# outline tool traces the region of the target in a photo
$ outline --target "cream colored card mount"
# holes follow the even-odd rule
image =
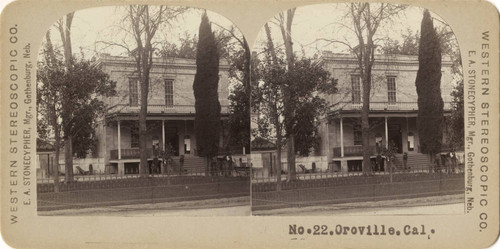
[[[1,236],[10,247],[52,247],[285,248],[351,247],[480,248],[491,246],[499,236],[499,94],[499,22],[497,8],[484,1],[351,2],[327,1],[43,1],[19,0],[8,4],[1,13],[1,139],[2,143]]]

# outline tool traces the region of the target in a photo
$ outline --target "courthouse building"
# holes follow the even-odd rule
[[[172,58],[168,59],[154,58],[153,66],[150,74],[151,80],[148,102],[147,124],[149,133],[147,137],[147,149],[148,157],[151,161],[153,157],[153,145],[157,145],[161,149],[165,149],[165,145],[171,145],[175,155],[174,160],[178,159],[182,154],[185,158],[184,165],[185,169],[195,168],[204,169],[205,162],[203,158],[197,156],[196,138],[194,134],[195,110],[195,102],[193,88],[193,83],[196,71],[196,63],[194,59]],[[97,130],[98,140],[97,158],[102,158],[107,172],[122,174],[138,174],[140,157],[139,150],[138,115],[140,108],[140,88],[136,71],[136,65],[132,57],[124,57],[104,55],[97,60],[103,71],[110,75],[110,79],[117,82],[117,95],[104,99],[108,107],[104,120]],[[221,60],[219,78],[218,96],[221,107],[221,122],[228,118],[229,94],[228,62]],[[223,147],[224,130],[221,130],[220,148]]]
[[[418,56],[404,55],[376,55],[372,73],[372,82],[369,119],[371,129],[370,136],[370,150],[373,160],[380,151],[392,142],[397,148],[398,158],[402,160],[402,153],[408,153],[408,164],[413,167],[428,164],[428,160],[426,156],[420,153],[417,125],[418,98],[415,83],[417,72],[419,67]],[[334,79],[338,79],[339,93],[326,97],[331,103],[338,103],[333,120],[323,123],[320,128],[321,136],[321,149],[320,154],[326,156],[330,164],[330,170],[339,171],[361,171],[362,159],[361,112],[362,104],[362,84],[356,58],[351,54],[335,54],[327,51],[320,59],[325,69],[329,71]],[[444,104],[444,115],[449,116],[451,112],[451,104],[452,98],[450,94],[453,88],[452,67],[452,62],[449,57],[443,56],[442,62],[441,93]],[[446,132],[443,132],[443,144],[446,140]]]
[[[408,165],[412,168],[422,168],[427,169],[429,165],[428,157],[420,152],[417,125],[418,99],[415,82],[419,65],[418,56],[394,55],[376,55],[372,73],[372,82],[369,119],[370,125],[370,151],[373,164],[377,155],[392,142],[397,148],[396,163],[401,165],[403,153],[408,153]],[[309,169],[315,168],[322,171],[337,172],[353,172],[362,170],[362,157],[363,151],[361,126],[362,84],[355,54],[339,54],[325,51],[317,60],[338,82],[338,93],[322,97],[336,106],[331,110],[329,122],[324,119],[318,128],[321,139],[319,149],[312,151],[308,157],[296,157],[296,167],[299,173],[302,169],[298,165],[302,165]],[[452,63],[449,57],[443,56],[442,62],[441,93],[444,103],[444,113],[445,117],[450,115],[452,98],[450,94],[453,88]],[[276,170],[276,151],[252,149],[252,160],[255,171],[262,175],[275,174]],[[282,151],[282,170],[287,170],[286,147]],[[446,144],[446,124],[443,133],[443,144]]]

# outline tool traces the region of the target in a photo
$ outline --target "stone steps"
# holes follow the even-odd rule
[[[183,168],[188,171],[193,171],[200,172],[204,170],[206,165],[206,159],[202,157],[192,156],[186,156],[185,155]],[[179,165],[179,161],[180,157],[175,157],[173,158],[176,165]]]
[[[428,155],[417,153],[413,154],[408,154],[407,168],[408,167],[410,167],[410,169],[429,169],[429,167],[433,165],[432,164],[429,160],[427,156]],[[396,154],[396,160],[395,162],[396,168],[403,168],[403,154]]]

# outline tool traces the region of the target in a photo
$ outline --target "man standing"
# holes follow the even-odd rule
[[[158,154],[159,154],[158,150],[158,146],[159,145],[155,144],[153,146],[153,172],[151,173],[156,174],[154,173],[159,173],[159,169],[158,166],[159,168],[158,162],[159,164],[158,158]]]
[[[403,159],[403,169],[405,170],[409,169],[407,167],[408,153],[406,152],[404,152]]]

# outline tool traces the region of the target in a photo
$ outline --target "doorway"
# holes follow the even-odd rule
[[[388,140],[390,145],[391,141],[394,143],[397,148],[397,153],[402,153],[402,138],[401,125],[399,124],[388,124]]]
[[[171,144],[170,145],[172,146],[174,152],[174,156],[179,156],[179,142],[178,131],[176,127],[165,127],[165,145]]]

